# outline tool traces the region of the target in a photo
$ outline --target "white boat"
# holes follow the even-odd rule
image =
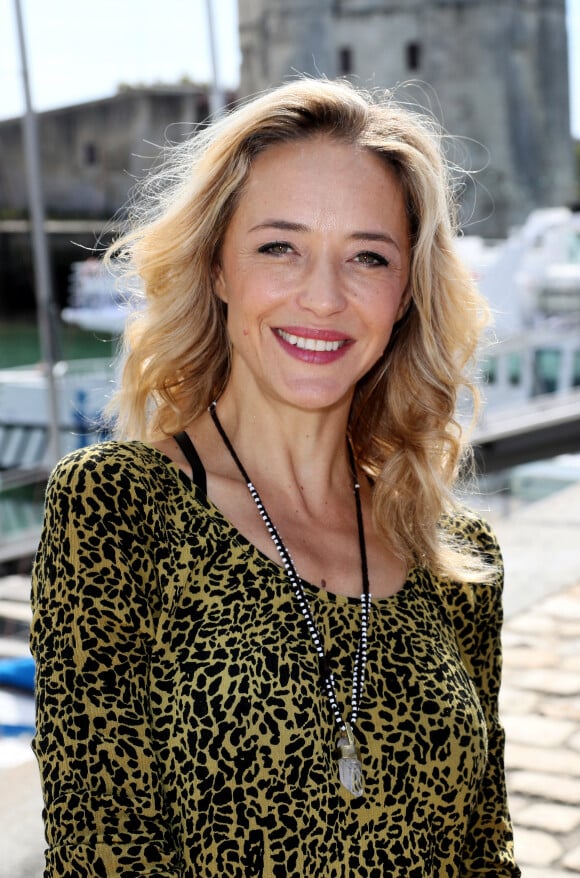
[[[47,460],[49,432],[48,377],[44,363],[33,365],[0,369],[0,485],[4,484],[17,469],[19,479],[27,477],[22,471],[40,470],[55,462]],[[109,357],[56,362],[52,370],[57,392],[60,444],[59,453],[63,454],[102,437],[102,412],[112,392],[114,383],[114,368]],[[71,265],[68,306],[61,312],[63,321],[89,330],[117,335],[122,332],[128,314],[128,306],[113,265],[105,267],[103,261],[93,257]]]
[[[121,288],[120,281],[113,262],[106,266],[102,260],[95,257],[91,257],[85,260],[72,263],[69,280],[69,304],[60,312],[64,322],[86,329],[118,335],[122,332],[129,308],[126,295]]]
[[[481,360],[487,410],[491,412],[522,404],[545,394],[565,395],[580,387],[580,214],[565,208],[534,210],[523,226],[513,232],[506,241],[490,244],[478,238],[464,238],[457,241],[460,254],[471,267],[481,290],[490,304],[494,315],[494,329]]]
[[[14,468],[43,467],[48,449],[48,431],[49,417],[47,393],[47,377],[43,365],[0,369],[0,470],[9,471]],[[102,412],[114,386],[114,368],[109,359],[78,359],[55,364],[54,372],[59,404],[59,431],[61,438],[61,453],[66,453],[95,440],[102,430]]]

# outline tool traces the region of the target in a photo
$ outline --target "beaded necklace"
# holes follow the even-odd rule
[[[337,746],[340,753],[339,762],[339,776],[342,784],[355,798],[364,794],[364,782],[362,768],[354,735],[354,728],[357,720],[363,692],[367,657],[367,644],[371,599],[359,483],[356,477],[356,469],[353,452],[349,442],[348,449],[353,479],[353,489],[355,497],[362,576],[361,615],[361,633],[353,665],[351,708],[348,720],[343,720],[338,703],[334,678],[324,648],[322,638],[315,621],[301,580],[293,562],[257,491],[242,464],[217,415],[217,404],[215,400],[209,407],[209,412],[220,435],[243,479],[281,559],[311,637],[318,656],[323,686],[329,701],[340,735]]]

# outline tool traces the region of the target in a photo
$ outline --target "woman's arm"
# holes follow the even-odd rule
[[[119,451],[120,446],[106,445],[65,458],[55,470],[47,489],[45,523],[33,575],[33,617],[31,647],[36,662],[37,728],[33,746],[39,763],[45,804],[45,826],[48,845],[45,878],[82,878],[147,875],[163,878],[177,878],[179,857],[173,846],[149,730],[148,667],[159,597],[153,553],[151,495],[129,451]]]
[[[515,862],[513,846],[513,835],[507,800],[504,761],[504,732],[498,716],[498,699],[501,681],[502,658],[501,639],[502,622],[503,564],[496,538],[487,525],[482,524],[476,539],[480,551],[484,551],[496,568],[497,573],[491,582],[464,586],[465,598],[460,619],[456,614],[454,621],[461,653],[478,694],[486,720],[488,740],[488,757],[486,771],[480,787],[476,806],[472,814],[464,850],[462,878],[519,878],[521,873]]]

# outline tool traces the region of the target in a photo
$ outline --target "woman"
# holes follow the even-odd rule
[[[388,99],[380,103],[342,83],[300,81],[256,99],[194,138],[164,170],[152,213],[138,220],[117,245],[143,286],[145,302],[126,330],[125,372],[116,405],[121,442],[105,443],[66,457],[53,474],[47,496],[46,523],[34,574],[33,650],[38,664],[38,728],[35,745],[45,787],[48,876],[417,876],[517,876],[507,809],[497,699],[500,672],[501,560],[495,540],[483,522],[456,508],[451,491],[463,446],[454,408],[485,317],[485,308],[454,251],[448,180],[437,137],[426,122]]]

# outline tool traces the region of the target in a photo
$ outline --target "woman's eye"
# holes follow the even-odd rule
[[[370,251],[365,251],[356,255],[355,260],[356,261],[362,264],[371,266],[378,265],[388,266],[390,261],[380,254]]]
[[[273,241],[265,244],[259,247],[258,252],[263,253],[270,253],[274,255],[284,255],[291,252],[292,248],[290,244],[282,241]]]

